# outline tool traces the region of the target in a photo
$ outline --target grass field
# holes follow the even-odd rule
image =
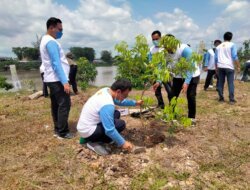
[[[135,155],[123,153],[118,149],[111,147],[114,154],[103,157],[98,156],[83,146],[79,145],[79,136],[69,140],[59,140],[53,136],[53,126],[50,111],[50,100],[46,98],[40,98],[36,100],[27,100],[28,92],[0,94],[0,189],[12,190],[47,189],[55,190],[64,189],[82,189],[86,190],[95,189],[103,190],[108,189],[147,189],[151,190],[164,189],[240,189],[245,190],[250,188],[250,83],[242,83],[235,81],[235,94],[237,102],[234,106],[228,104],[228,91],[225,87],[225,103],[218,103],[216,90],[203,91],[203,84],[199,84],[197,99],[197,122],[196,126],[180,130],[172,136],[167,133],[167,126],[155,120],[145,120],[146,126],[141,126],[141,121],[127,116],[123,118],[127,123],[127,128],[124,132],[124,137],[139,145],[144,144],[147,148],[145,153]],[[72,104],[69,120],[71,131],[76,132],[75,128],[82,107],[87,98],[98,89],[92,88],[71,98]],[[159,134],[164,136],[163,141],[152,141],[151,136]],[[141,91],[131,91],[132,98]],[[145,94],[154,97],[152,90]]]

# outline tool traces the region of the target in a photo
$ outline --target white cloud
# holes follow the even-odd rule
[[[125,0],[80,0],[79,7],[75,10],[71,10],[64,6],[57,4],[51,0],[25,0],[21,1],[15,0],[11,1],[11,3],[7,0],[1,0],[0,13],[0,23],[1,27],[0,34],[1,41],[0,46],[0,55],[10,55],[11,48],[17,46],[31,46],[31,42],[36,40],[36,34],[41,35],[46,32],[46,22],[48,18],[52,16],[59,17],[63,21],[64,35],[60,41],[62,45],[66,49],[73,46],[92,47],[99,52],[102,50],[109,50],[113,51],[115,44],[122,40],[124,40],[131,44],[134,42],[134,37],[139,34],[144,34],[151,44],[150,36],[153,30],[159,29],[163,34],[168,33],[172,33],[186,43],[197,44],[201,40],[207,39],[209,42],[214,39],[222,36],[224,31],[230,30],[235,23],[242,23],[242,19],[249,18],[249,2],[243,0],[239,1],[231,1],[222,13],[220,17],[216,18],[213,24],[207,28],[200,28],[191,17],[187,15],[184,11],[178,8],[174,9],[173,12],[158,12],[154,18],[133,19],[131,7]],[[242,39],[249,36],[250,23],[245,23],[236,34]],[[224,0],[223,3],[228,3],[229,1]],[[110,4],[117,1],[118,3]],[[223,2],[218,0],[215,2]]]
[[[205,34],[210,37],[210,41],[218,38],[222,40],[224,32],[229,31],[233,32],[234,35],[233,40],[239,46],[241,45],[243,41],[249,39],[250,37],[249,38],[250,22],[246,19],[250,17],[250,2],[243,0],[234,0],[229,3],[219,17],[217,17],[213,23],[207,28]]]

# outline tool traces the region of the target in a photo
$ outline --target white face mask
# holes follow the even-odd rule
[[[153,44],[157,47],[159,46],[159,40],[153,40]]]

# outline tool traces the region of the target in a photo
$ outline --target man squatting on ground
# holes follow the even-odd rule
[[[161,38],[161,32],[157,30],[155,31],[153,31],[151,35],[153,44],[154,44],[150,49],[148,56],[149,61],[153,60],[152,59],[153,54],[163,51],[163,48],[158,46]],[[164,103],[161,91],[161,85],[160,85],[156,88],[155,93],[155,95],[157,99],[158,103],[158,107],[161,107],[159,108],[164,109],[165,104]],[[172,98],[171,83],[172,82],[162,82],[162,84],[165,88],[166,91],[168,95],[168,98],[169,102],[170,102]]]
[[[119,134],[124,130],[126,125],[124,120],[120,120],[120,112],[115,109],[115,105],[122,106],[133,106],[140,105],[144,102],[141,100],[138,101],[125,99],[129,96],[128,95],[132,88],[130,81],[123,79],[115,81],[110,88],[106,87],[101,89],[92,96],[88,100],[84,105],[77,125],[77,129],[81,137],[85,138],[87,141],[87,147],[98,153],[96,149],[97,144],[96,142],[108,143],[113,141],[120,147],[125,150],[131,151],[134,145],[126,140]]]
[[[182,78],[182,76],[174,75],[173,80],[172,91],[173,97],[178,97],[181,91],[187,95],[188,107],[188,117],[194,119],[195,119],[196,113],[196,96],[197,86],[199,82],[200,76],[200,69],[197,64],[198,63],[193,63],[195,67],[195,71],[193,72],[188,71],[186,74],[186,78]],[[190,47],[186,44],[181,44],[174,50],[168,49],[167,51],[170,53],[173,61],[172,65],[174,66],[178,61],[181,57],[188,59],[192,56],[192,51]],[[161,81],[157,80],[157,81],[153,86],[153,90],[157,89],[160,84],[161,86]],[[173,37],[174,39],[174,36],[170,34],[166,35]]]
[[[62,48],[60,44],[55,40],[61,38],[63,33],[62,34],[63,29],[61,20],[57,18],[52,17],[46,22],[47,28],[47,34],[43,36],[40,45],[40,51],[42,62],[44,66],[44,81],[50,90],[51,108],[54,125],[54,135],[60,138],[71,138],[74,136],[69,132],[68,123],[68,118],[71,104],[70,101],[70,86],[68,82],[69,69],[69,65],[66,58]]]
[[[215,48],[213,48],[209,49],[206,54],[205,58],[204,71],[207,71],[207,75],[204,86],[204,90],[206,91],[209,86],[210,85],[212,80],[213,80],[213,76],[215,75],[217,79],[216,88],[217,90],[218,86],[218,76],[216,75],[215,66],[215,49],[219,44],[220,46],[221,42],[220,40],[215,40],[214,43]]]

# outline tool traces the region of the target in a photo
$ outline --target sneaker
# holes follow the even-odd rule
[[[192,118],[190,118],[191,120],[191,124],[192,126],[196,125],[196,119]]]
[[[234,100],[230,100],[229,104],[232,105],[233,105],[238,101]]]
[[[132,153],[137,154],[146,152],[146,148],[144,147],[134,146],[131,152]]]
[[[213,88],[213,85],[209,85],[208,89],[209,88]]]
[[[105,147],[99,143],[89,142],[88,141],[87,146],[88,148],[93,151],[99,155],[102,155],[100,156],[104,155],[108,155],[109,153]]]
[[[62,136],[58,135],[57,138],[60,139],[70,139],[74,138],[74,135],[71,133],[67,133],[66,135]]]
[[[219,98],[218,102],[219,101],[220,102],[224,102],[224,98]]]

